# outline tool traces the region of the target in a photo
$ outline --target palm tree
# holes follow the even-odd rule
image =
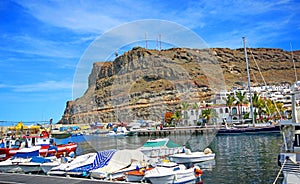
[[[208,109],[204,109],[203,108],[201,117],[207,120],[206,121],[206,122],[210,122],[211,119],[214,119],[218,117],[216,110],[212,108],[206,108]]]
[[[175,111],[175,113],[173,115],[173,119],[175,122],[175,126],[180,122],[181,118],[181,112],[179,111]]]
[[[229,114],[232,121],[232,115],[231,108],[234,104],[235,100],[235,97],[231,95],[228,95],[226,101],[226,105],[229,109]]]
[[[181,108],[183,112],[183,116],[184,122],[185,124],[185,119],[186,121],[189,117],[188,116],[188,112],[187,111],[189,108],[190,104],[186,102],[182,102],[181,104]]]
[[[281,114],[286,110],[283,106],[284,105],[280,102],[274,102],[273,100],[269,99],[268,99],[266,103],[269,111],[269,117],[275,120],[277,120],[281,118]]]
[[[258,115],[260,120],[262,117],[263,113],[266,114],[268,110],[269,112],[269,107],[267,105],[267,101],[265,99],[261,98],[259,94],[256,92],[255,92],[252,98],[253,105],[254,109],[254,113],[255,121],[256,123],[256,115]],[[257,109],[257,113],[256,111]]]
[[[246,92],[242,93],[241,91],[237,91],[236,94],[236,105],[238,106],[239,116],[240,120],[242,116],[242,113],[241,112],[242,108],[241,108],[243,104],[248,103],[248,101],[246,99]]]
[[[196,102],[192,105],[192,109],[195,110],[195,116],[197,121],[198,121],[199,115],[199,106]]]

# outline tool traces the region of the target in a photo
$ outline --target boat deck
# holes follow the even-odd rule
[[[54,184],[52,183],[59,184],[67,184],[65,183],[72,184],[90,184],[95,183],[99,184],[116,183],[120,183],[125,184],[129,182],[106,181],[96,180],[79,178],[63,177],[50,176],[42,175],[32,175],[24,174],[4,173],[0,173],[0,183],[17,184],[17,183],[28,184],[42,184],[40,183],[47,184]]]

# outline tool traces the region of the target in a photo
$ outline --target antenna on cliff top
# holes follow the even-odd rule
[[[290,42],[291,53],[293,65],[294,66],[295,78],[296,81],[295,82],[299,81],[298,80],[297,76],[297,72],[295,63],[293,55],[292,43]]]
[[[158,50],[158,36],[156,36],[156,50]]]
[[[161,39],[161,34],[159,34],[159,38],[160,46],[160,50],[162,50]]]
[[[145,32],[145,36],[146,44],[146,50],[148,46],[147,39],[147,32]]]

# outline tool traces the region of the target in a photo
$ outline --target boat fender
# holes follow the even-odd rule
[[[281,160],[280,162],[281,155],[279,153],[278,156],[277,163],[280,168],[281,166]]]
[[[86,177],[87,175],[88,177],[88,173],[85,171],[83,171],[82,174],[82,176]]]
[[[211,154],[212,152],[213,151],[209,148],[207,148],[204,150],[204,154]]]
[[[175,167],[173,170],[173,171],[177,171],[181,169],[179,167]]]
[[[140,170],[139,166],[137,164],[136,169],[137,171]]]
[[[186,149],[185,155],[186,154],[187,155],[191,155],[192,154],[190,149]]]
[[[74,158],[75,156],[75,152],[73,151],[69,153],[69,157]]]
[[[201,177],[201,176],[203,173],[199,166],[195,166],[194,171],[196,178]]]

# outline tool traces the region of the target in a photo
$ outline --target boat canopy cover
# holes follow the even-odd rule
[[[169,148],[172,148],[181,147],[181,146],[169,140],[166,146]]]
[[[97,169],[91,172],[96,173],[113,173],[119,170],[127,167],[131,165],[131,163],[135,161],[135,162],[144,163],[150,159],[140,151],[138,150],[130,150],[124,149],[126,150],[118,150],[112,157],[107,166],[100,168]]]
[[[142,146],[145,147],[160,147],[165,145],[166,143],[166,141],[160,141],[156,142],[147,142]]]
[[[89,172],[89,171],[104,167],[105,166],[106,166],[116,151],[117,150],[105,150],[103,151],[97,152],[97,153],[92,163],[87,161],[86,160],[86,164],[81,164],[74,168],[69,171],[76,172]]]
[[[44,163],[51,162],[51,159],[42,157],[40,156],[33,156],[30,161],[31,162],[40,163]]]

